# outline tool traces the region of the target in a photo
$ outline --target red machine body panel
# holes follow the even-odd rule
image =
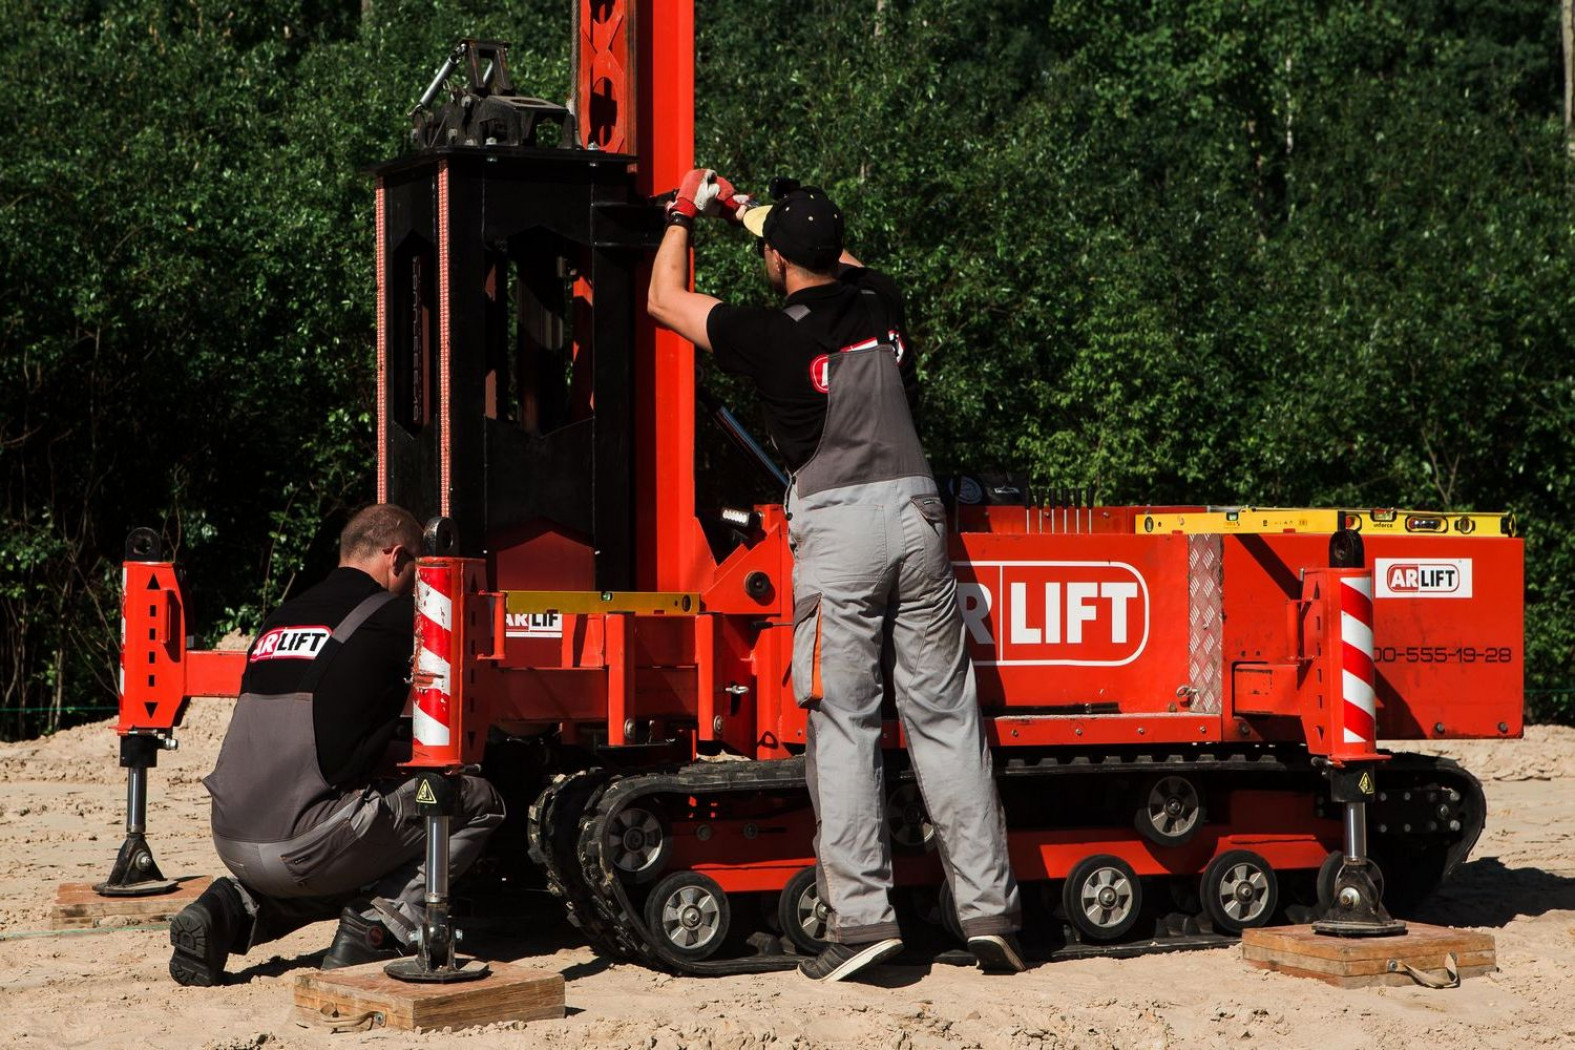
[[[959,593],[982,705],[995,717],[1000,744],[1299,738],[1297,607],[1303,571],[1323,559],[1327,536],[1294,534],[1217,537],[1019,532],[964,532],[953,539]],[[752,546],[739,548],[718,568],[699,617],[526,614],[504,619],[503,647],[475,709],[481,720],[513,725],[605,721],[609,668],[627,681],[626,717],[695,725],[695,739],[764,758],[803,740],[804,718],[793,700],[789,671],[791,559],[780,520]],[[1374,640],[1380,737],[1390,740],[1516,736],[1523,730],[1523,575],[1521,541],[1506,537],[1453,538],[1382,536],[1367,543],[1374,579]],[[186,650],[184,609],[173,563],[127,563],[121,732],[170,728],[185,697],[237,693],[244,653]],[[482,577],[568,590],[582,575],[574,564],[581,547],[546,534],[498,553]],[[1218,660],[1200,662],[1200,647],[1214,645],[1198,628],[1217,614]],[[764,601],[744,593],[742,579],[763,572],[771,588]],[[1200,574],[1196,551],[1219,550],[1219,571]],[[1217,585],[1217,606],[1199,603],[1200,580]],[[472,604],[492,585],[472,582]],[[701,676],[710,683],[704,697],[694,695]],[[493,617],[491,604],[472,615]]]
[[[1523,727],[1523,545],[1513,537],[1384,536],[1366,536],[1367,561],[1374,574],[1374,638],[1380,737],[1388,740],[1519,736]],[[1314,535],[1275,534],[1224,539],[1226,654],[1232,665],[1231,687],[1258,688],[1257,682],[1294,660],[1294,637],[1272,610],[1294,600],[1301,568],[1322,559],[1328,538]],[[1413,571],[1419,579],[1430,568],[1438,576],[1423,583],[1407,583]]]
[[[983,706],[1011,709],[1087,705],[1108,708],[1110,713],[1176,712],[1177,689],[1188,685],[1188,540],[1184,537],[962,533],[958,544],[964,557],[954,562],[960,603]]]

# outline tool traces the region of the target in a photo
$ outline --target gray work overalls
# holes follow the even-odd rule
[[[1015,932],[1020,923],[1020,901],[1008,857],[1005,821],[991,773],[991,756],[981,722],[947,546],[944,509],[913,424],[893,346],[883,343],[871,348],[829,353],[826,420],[816,452],[794,475],[788,498],[790,538],[795,554],[793,679],[799,704],[808,707],[807,776],[817,818],[818,891],[832,909],[827,938],[852,945],[899,936],[890,894],[892,871],[881,752],[882,653],[887,627],[894,652],[893,686],[911,757],[963,928],[967,936]],[[788,312],[798,321],[808,310],[796,306]]]
[[[277,694],[243,693],[239,698],[214,771],[203,781],[212,799],[213,843],[222,861],[241,884],[253,927],[232,950],[245,951],[308,923],[338,916],[342,906],[362,897],[378,898],[413,925],[420,925],[424,892],[424,822],[416,813],[414,777],[377,782],[363,788],[339,789],[321,777],[313,718],[313,694],[332,661],[366,621],[395,595],[384,591],[364,599],[336,627],[293,693]],[[460,813],[451,821],[450,864],[452,876],[460,875],[479,855],[490,832],[503,821],[504,806],[491,786],[477,776],[461,778]],[[397,936],[407,931],[391,925]]]

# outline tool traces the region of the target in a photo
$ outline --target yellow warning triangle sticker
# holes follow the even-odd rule
[[[420,783],[416,796],[417,804],[432,805],[438,803],[429,781],[424,779]]]
[[[1359,789],[1365,795],[1370,795],[1374,793],[1374,785],[1372,776],[1370,772],[1364,772],[1359,782]],[[425,787],[425,782],[422,786]]]

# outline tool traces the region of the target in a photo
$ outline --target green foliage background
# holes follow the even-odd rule
[[[1526,530],[1528,684],[1535,717],[1575,716],[1575,530],[1575,170],[1562,135],[1558,0],[1386,0],[1360,5],[1275,0],[860,0],[760,0],[744,7],[697,0],[697,159],[751,188],[782,172],[825,185],[848,210],[855,253],[895,273],[909,288],[926,389],[925,438],[938,464],[1027,472],[1042,484],[1096,485],[1102,501],[1512,509]],[[113,701],[120,547],[129,527],[152,524],[180,551],[204,638],[251,627],[296,583],[323,568],[346,509],[372,498],[372,192],[359,167],[405,149],[404,116],[451,40],[466,34],[510,39],[515,80],[545,98],[567,95],[569,0],[507,5],[456,0],[0,0],[0,90],[12,119],[0,145],[0,714],[0,737],[51,729]],[[734,297],[759,291],[755,257],[737,237],[708,235],[698,248],[701,287]]]

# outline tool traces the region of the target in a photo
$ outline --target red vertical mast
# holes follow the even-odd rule
[[[577,0],[574,110],[585,145],[638,155],[637,188],[651,195],[671,189],[693,165],[694,71],[693,0]],[[650,269],[642,267],[636,279],[635,395],[636,519],[636,586],[649,590],[696,589],[708,583],[714,565],[695,514],[694,453],[694,345],[650,322],[642,306]]]

